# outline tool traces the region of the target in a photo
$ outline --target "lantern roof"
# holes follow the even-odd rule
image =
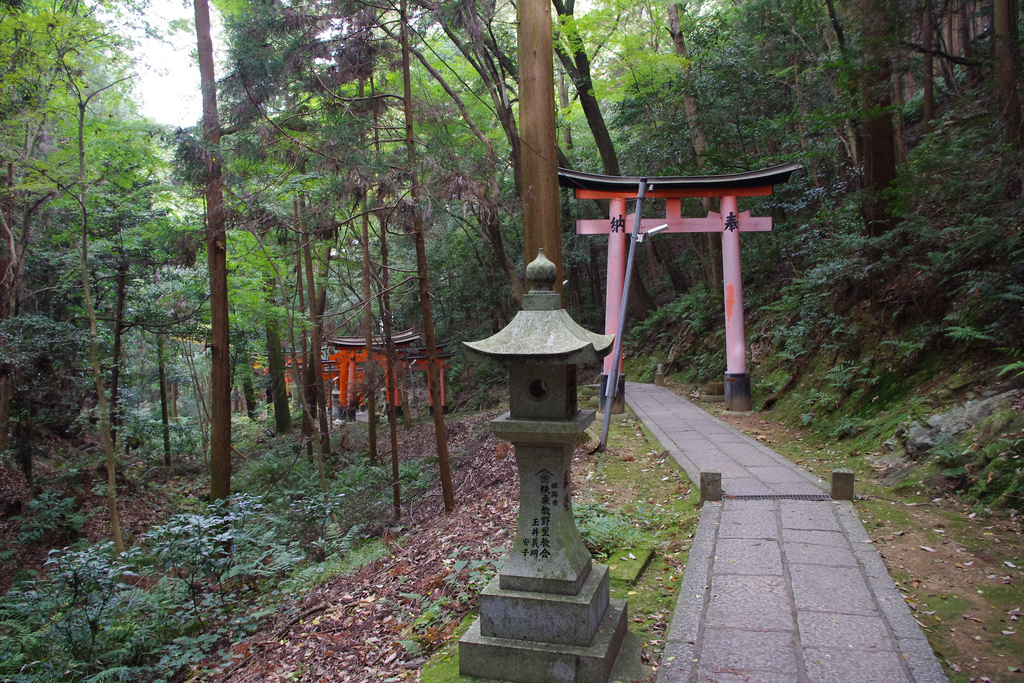
[[[541,248],[537,258],[527,266],[526,277],[530,290],[524,297],[523,308],[506,327],[487,339],[473,342],[464,342],[468,359],[475,361],[492,360],[504,365],[521,364],[543,364],[564,365],[593,362],[607,355],[612,349],[614,335],[602,335],[590,332],[576,323],[561,306],[561,295],[552,289],[557,271],[556,265],[546,258]]]

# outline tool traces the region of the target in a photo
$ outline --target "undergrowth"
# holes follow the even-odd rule
[[[0,600],[0,680],[22,683],[125,681],[178,681],[231,662],[229,645],[257,631],[263,618],[297,603],[309,590],[381,556],[386,551],[375,530],[390,514],[389,473],[365,462],[333,462],[326,495],[321,491],[316,469],[299,443],[283,441],[270,444],[240,467],[234,480],[238,491],[228,499],[201,506],[185,499],[182,511],[148,530],[131,550],[117,555],[110,544],[88,544],[84,539],[62,549],[51,550],[42,576],[20,575],[21,580]],[[21,542],[39,544],[75,540],[85,520],[72,499],[57,493],[43,493],[30,503],[21,524]],[[419,495],[433,480],[415,461],[400,467],[402,493],[407,497]],[[5,551],[0,561],[14,561],[12,553]]]

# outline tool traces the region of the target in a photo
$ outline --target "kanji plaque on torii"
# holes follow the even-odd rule
[[[666,218],[641,218],[640,233],[667,223],[667,232],[721,232],[726,326],[727,366],[724,378],[726,409],[739,412],[752,409],[749,373],[747,372],[739,241],[739,232],[770,231],[773,225],[771,217],[752,217],[749,211],[739,213],[737,198],[772,195],[774,185],[786,182],[793,172],[801,168],[800,164],[787,164],[750,172],[721,175],[647,178],[647,199],[666,199]],[[626,200],[637,199],[637,188],[642,178],[604,176],[559,169],[559,185],[574,190],[577,199],[610,199],[609,219],[577,220],[576,234],[609,234],[605,329],[606,334],[614,334],[618,328],[626,265],[628,218],[626,214]],[[710,212],[705,218],[682,218],[681,213],[682,198],[721,198],[721,213]],[[608,381],[614,359],[610,356],[605,358],[603,383]]]

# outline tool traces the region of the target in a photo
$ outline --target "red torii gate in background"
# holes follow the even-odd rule
[[[330,389],[329,394],[333,396],[334,390],[338,391],[338,402],[333,406],[339,409],[343,418],[354,417],[362,400],[363,374],[362,364],[367,360],[366,337],[339,337],[326,340],[326,345],[333,346],[334,350],[323,365],[323,379]],[[429,385],[429,375],[427,371],[427,360],[424,349],[413,346],[420,336],[410,329],[393,336],[396,349],[396,372],[408,373],[410,389],[413,383],[413,372],[423,372]],[[451,367],[448,361],[454,354],[442,351],[448,342],[437,343],[440,366],[440,392],[443,412],[448,413],[446,391],[446,373]],[[388,377],[385,371],[385,396],[388,403],[396,408],[397,414],[402,415],[399,383],[396,378]],[[373,341],[372,359],[384,368],[386,364],[385,341],[376,337]]]
[[[727,366],[725,374],[725,400],[727,409],[736,412],[752,410],[750,379],[747,371],[740,261],[739,232],[772,230],[771,217],[752,217],[749,212],[738,213],[737,197],[771,196],[775,184],[784,183],[802,165],[793,163],[745,173],[701,176],[647,178],[646,199],[666,199],[666,218],[641,218],[640,233],[667,223],[667,232],[721,232],[726,326]],[[610,219],[577,220],[576,234],[609,234],[605,334],[615,334],[618,329],[626,266],[627,236],[633,218],[626,216],[626,200],[637,198],[639,184],[644,179],[637,177],[614,177],[583,173],[559,168],[559,186],[575,190],[576,199],[610,199]],[[721,213],[710,212],[706,218],[681,218],[681,200],[685,198],[706,198],[721,197]],[[605,395],[604,387],[612,370],[613,358],[609,355],[605,359],[601,396]],[[620,372],[618,397],[623,396],[624,376]]]

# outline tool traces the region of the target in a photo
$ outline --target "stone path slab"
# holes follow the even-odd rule
[[[658,683],[756,682],[775,683],[938,683],[948,681],[923,634],[897,590],[850,503],[827,500],[825,482],[663,387],[629,383],[626,388],[627,403],[695,483],[703,470],[722,472],[723,502],[705,502],[690,553],[657,679]],[[826,500],[805,500],[808,495]]]

